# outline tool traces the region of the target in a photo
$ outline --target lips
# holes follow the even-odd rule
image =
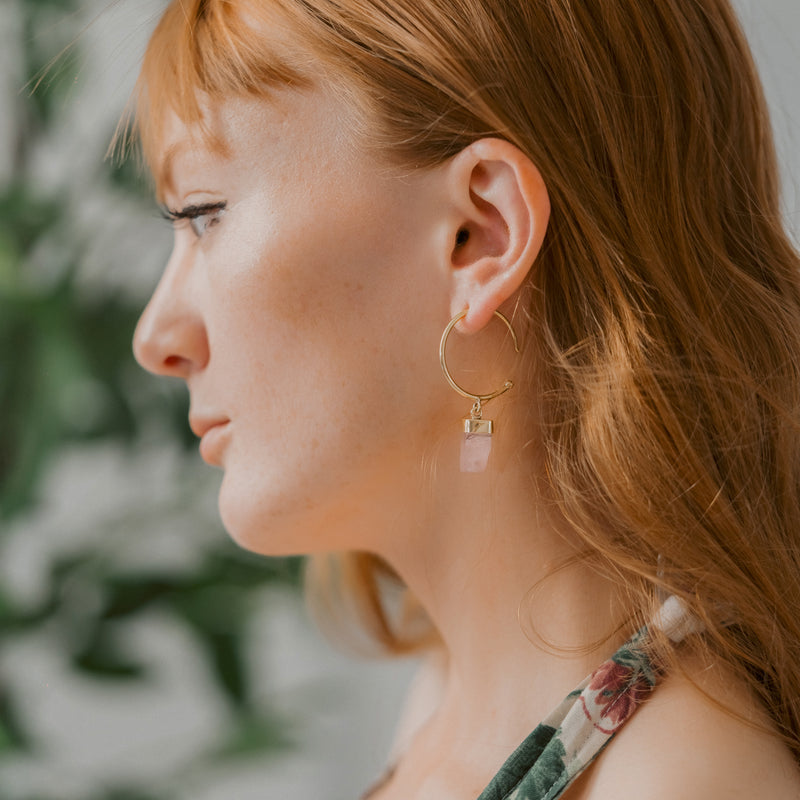
[[[190,428],[197,437],[202,439],[205,434],[211,429],[228,423],[229,419],[223,416],[215,415],[204,415],[191,413],[189,417]]]
[[[210,465],[221,466],[222,458],[230,433],[230,420],[226,417],[211,415],[190,414],[189,422],[193,433],[201,439],[199,447],[201,457]]]

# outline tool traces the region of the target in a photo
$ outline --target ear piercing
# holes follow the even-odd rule
[[[452,377],[447,367],[445,354],[447,339],[454,326],[468,313],[465,309],[450,320],[441,337],[439,350],[440,362],[444,375],[451,387],[463,396],[474,400],[470,415],[463,420],[464,437],[462,441],[460,457],[460,472],[483,472],[486,468],[491,450],[492,437],[494,429],[493,420],[482,418],[483,404],[509,390],[513,385],[512,380],[506,380],[501,388],[491,393],[482,395],[469,392],[458,385]],[[520,352],[515,332],[509,320],[499,311],[495,311],[494,315],[504,322],[510,332],[516,352]]]

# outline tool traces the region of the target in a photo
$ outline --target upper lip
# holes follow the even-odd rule
[[[189,423],[193,432],[197,437],[202,438],[209,430],[220,425],[226,424],[229,420],[228,418],[220,415],[196,413],[189,414]]]

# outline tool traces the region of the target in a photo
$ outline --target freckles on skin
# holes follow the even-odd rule
[[[366,250],[376,229],[386,229],[385,216],[393,211],[368,191],[373,175],[364,175],[360,165],[349,163],[331,143],[341,138],[340,126],[325,118],[314,125],[313,118],[304,117],[312,131],[295,136],[284,111],[276,132],[272,127],[271,104],[260,114],[246,114],[246,109],[232,116],[226,127],[228,138],[235,137],[236,183],[245,188],[247,223],[235,228],[237,250],[245,257],[230,260],[236,271],[227,273],[231,280],[249,282],[254,292],[263,278],[262,270],[269,270],[274,310],[285,312],[288,320],[302,314],[324,313],[336,302],[344,312],[356,286],[358,292],[365,290],[364,281],[347,277],[353,272],[358,275],[358,256]],[[380,274],[379,263],[375,264],[374,278]]]
[[[176,168],[176,189],[184,200],[200,187],[227,201],[225,215],[196,243],[191,269],[208,338],[210,357],[207,368],[191,384],[193,399],[210,402],[231,418],[232,439],[225,453],[220,509],[227,528],[241,545],[274,554],[368,545],[354,533],[354,519],[369,517],[369,506],[391,508],[387,496],[408,472],[416,474],[437,397],[449,396],[439,373],[437,348],[448,278],[431,257],[431,244],[441,232],[432,222],[443,199],[435,175],[394,176],[349,140],[346,114],[330,97],[288,94],[277,116],[272,103],[250,100],[225,102],[215,117],[230,152],[227,158]]]

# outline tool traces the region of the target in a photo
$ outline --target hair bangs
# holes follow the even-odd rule
[[[285,22],[271,3],[232,4],[226,0],[174,0],[163,15],[148,45],[136,89],[135,131],[141,144],[145,161],[153,173],[160,195],[165,179],[157,154],[163,143],[168,118],[173,114],[188,127],[194,127],[203,144],[213,150],[225,152],[225,145],[209,127],[203,110],[207,103],[242,95],[265,96],[270,88],[287,87],[305,88],[313,82],[301,69],[301,60],[286,47]]]

